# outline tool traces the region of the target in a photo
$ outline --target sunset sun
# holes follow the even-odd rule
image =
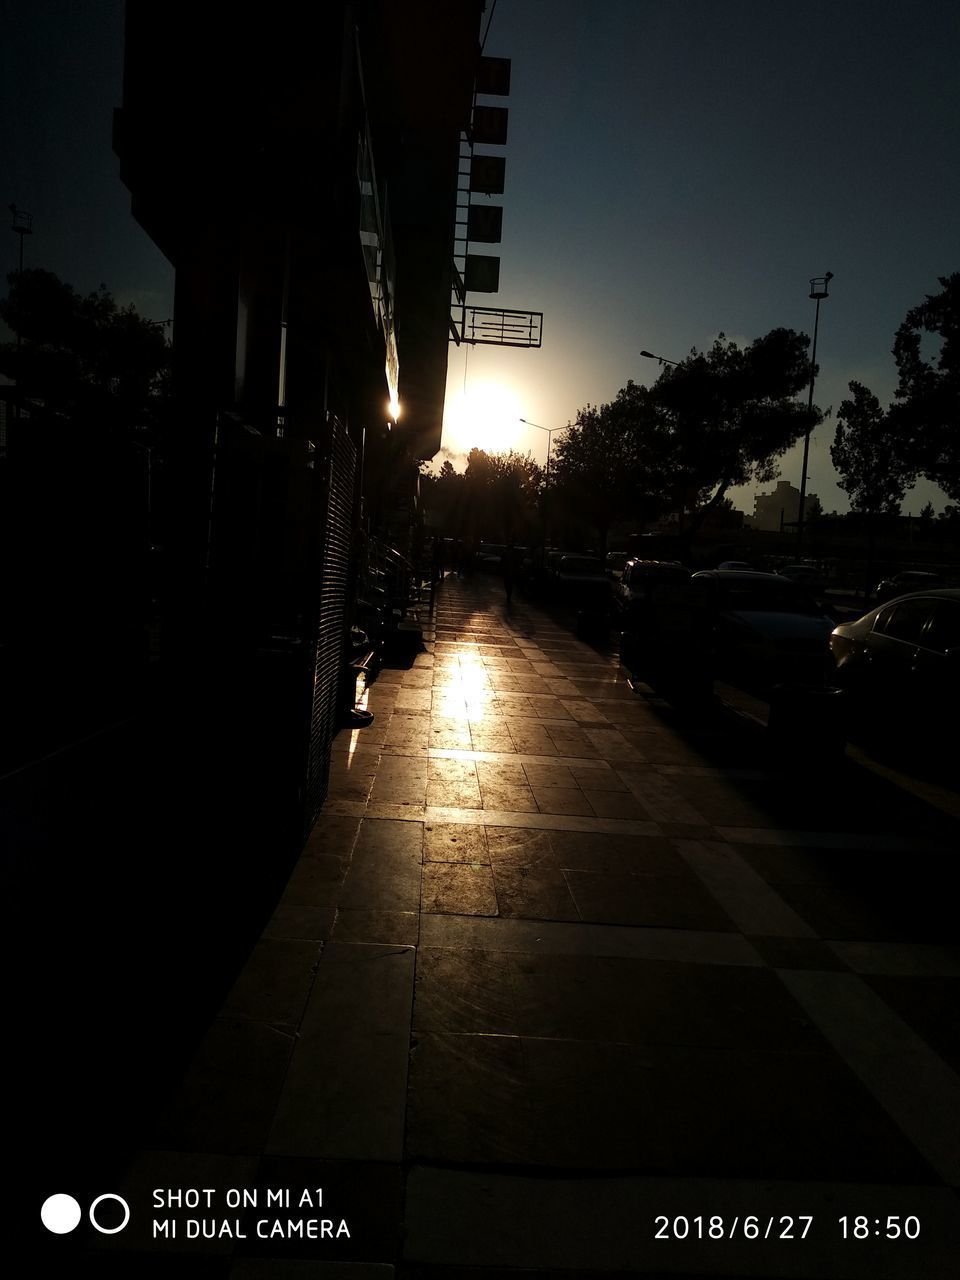
[[[445,415],[443,441],[445,447],[453,453],[468,453],[473,446],[489,452],[501,452],[517,448],[522,440],[524,428],[520,418],[522,411],[520,400],[510,389],[498,382],[477,382],[464,391],[457,392],[449,399]]]

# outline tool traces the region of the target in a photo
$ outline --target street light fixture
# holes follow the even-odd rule
[[[639,354],[643,357],[657,360],[660,366],[663,366],[664,364],[677,366],[680,362],[673,360],[667,358],[645,350],[641,350]]]
[[[823,278],[811,278],[809,297],[816,301],[815,322],[811,356],[808,401],[808,411],[812,413],[813,399],[816,374],[816,358],[820,301],[828,297],[828,286],[833,277],[833,272],[827,272]],[[808,421],[804,436],[804,443],[797,527],[797,556],[799,557],[802,546],[805,518],[805,505],[811,425]]]

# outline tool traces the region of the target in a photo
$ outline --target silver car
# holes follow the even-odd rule
[[[855,714],[865,728],[918,729],[923,739],[930,738],[933,721],[954,733],[960,704],[960,590],[946,588],[907,594],[881,604],[856,621],[836,625],[829,640],[836,667],[836,682],[848,691]]]

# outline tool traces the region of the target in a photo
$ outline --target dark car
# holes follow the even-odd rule
[[[611,583],[606,573],[604,562],[598,558],[566,554],[561,557],[556,566],[553,585],[557,600],[576,609],[605,610],[609,607],[611,596]]]
[[[620,580],[624,569],[630,558],[628,552],[618,551],[611,551],[606,554],[605,561],[606,571],[609,577],[615,582]]]
[[[867,729],[915,730],[908,740],[912,748],[955,731],[960,703],[960,589],[942,589],[904,595],[875,608],[856,621],[839,624],[833,631],[829,641],[836,666],[836,682],[848,692],[855,721]],[[933,726],[942,728],[938,735]]]
[[[903,571],[881,581],[873,591],[874,601],[879,604],[898,596],[918,591],[937,590],[948,587],[948,583],[938,574],[926,571],[910,570]]]
[[[689,570],[675,562],[634,558],[628,561],[614,590],[614,603],[625,630],[633,630],[642,626],[645,607],[657,585],[667,583],[683,583],[689,581],[691,575]]]
[[[835,622],[806,590],[780,575],[749,571],[716,570],[697,572],[691,580],[707,607],[708,615],[712,620],[716,676],[764,696],[778,685],[826,687],[834,671],[828,641]]]

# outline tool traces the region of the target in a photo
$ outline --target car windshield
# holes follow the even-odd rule
[[[818,616],[823,612],[814,600],[803,591],[788,582],[757,580],[727,581],[722,584],[722,608],[733,611],[798,613]]]

